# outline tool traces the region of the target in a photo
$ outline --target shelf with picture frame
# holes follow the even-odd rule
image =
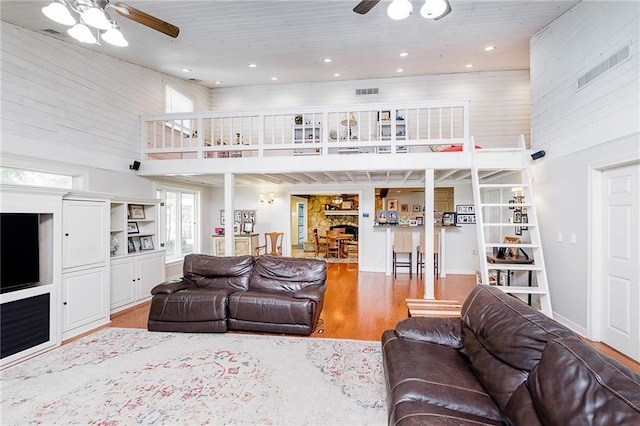
[[[160,238],[158,217],[161,199],[136,199],[114,198],[110,204],[110,236],[111,240],[110,249],[112,258],[125,257],[133,255],[142,251],[146,253],[153,251],[164,251],[164,243]]]

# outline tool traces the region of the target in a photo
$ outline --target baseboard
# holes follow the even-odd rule
[[[554,319],[563,325],[575,332],[581,336],[586,337],[587,335],[587,330],[583,327],[568,319],[560,315],[555,312],[553,312]]]

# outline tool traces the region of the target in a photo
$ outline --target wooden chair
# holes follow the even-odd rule
[[[408,233],[396,232],[394,235],[393,251],[392,256],[392,262],[394,278],[397,276],[397,267],[408,267],[409,269],[410,279],[412,276],[412,234]],[[399,259],[398,255],[408,255],[408,260],[404,261]]]
[[[327,241],[326,237],[321,237],[318,235],[318,231],[315,227],[313,231],[315,243],[315,255],[317,258],[320,252],[326,253],[327,245]]]
[[[335,237],[341,233],[341,232],[337,230],[328,230],[327,234],[326,257],[329,258],[334,253],[336,257],[340,257],[340,241]]]
[[[284,233],[280,232],[270,232],[265,234],[265,244],[255,248],[255,256],[260,256],[260,250],[264,249],[264,254],[268,254],[274,256],[282,256],[282,241]]]

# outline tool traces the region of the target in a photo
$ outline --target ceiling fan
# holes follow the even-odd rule
[[[448,0],[426,0],[420,10],[421,16],[428,19],[438,20],[449,14],[452,10]],[[388,16],[395,20],[400,20],[406,18],[411,14],[413,7],[410,0],[392,0],[387,10]],[[381,1],[379,0],[361,0],[353,9],[354,12],[360,14],[366,14]]]
[[[119,47],[126,47],[128,43],[120,31],[118,26],[109,13],[111,9],[119,15],[167,35],[173,38],[177,37],[180,31],[178,27],[158,18],[148,14],[121,2],[112,4],[107,0],[52,0],[50,4],[41,10],[49,18],[58,23],[73,27],[66,31],[69,35],[81,42],[89,44],[98,44],[97,40],[90,28],[105,31],[99,35],[102,40]],[[73,13],[78,15],[77,20]]]

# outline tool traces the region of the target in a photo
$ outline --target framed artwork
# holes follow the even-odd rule
[[[234,213],[234,223],[240,224],[242,222],[242,218],[243,212],[240,210],[235,210]]]
[[[395,199],[390,199],[388,200],[387,201],[387,210],[390,211],[397,211],[397,200]]]
[[[378,210],[376,214],[376,220],[378,224],[387,224],[388,220],[388,212],[385,210]]]
[[[391,119],[390,111],[380,111],[378,114],[378,121],[390,121]]]
[[[220,223],[223,227],[225,224],[225,215],[224,210],[220,210]]]
[[[444,212],[442,216],[442,225],[445,226],[455,226],[456,224],[456,213],[454,212]]]
[[[140,237],[140,250],[153,250],[154,248],[152,238],[151,236],[143,236],[145,237]]]
[[[127,233],[132,234],[139,233],[139,230],[137,222],[128,222],[127,227]]]
[[[511,199],[507,202],[510,204],[514,204],[514,206],[510,206],[509,209],[515,209],[515,202],[516,204],[515,200]]]
[[[420,212],[421,210],[420,205],[413,205],[412,210],[413,208],[413,212]]]
[[[129,218],[132,219],[145,219],[145,216],[144,205],[130,204],[129,207]]]
[[[515,229],[515,235],[520,235],[518,236],[522,235],[522,227],[520,226],[516,226]]]
[[[408,204],[401,204],[400,207],[400,211],[403,212],[408,212]]]
[[[424,222],[424,220],[422,216],[418,216],[417,215],[416,220],[418,226],[422,226]]]
[[[398,214],[397,210],[392,210],[388,211],[388,220],[390,224],[397,224],[398,222]]]
[[[456,213],[459,214],[475,214],[475,206],[473,205],[457,205],[456,208]]]
[[[476,222],[476,215],[474,214],[456,214],[456,222],[459,224],[475,224]]]
[[[418,224],[417,220],[413,219],[410,219],[409,222],[409,226],[412,227],[418,226]]]
[[[520,211],[516,210],[514,213],[514,223],[522,223],[522,214]]]
[[[130,237],[129,236],[127,243],[128,243],[127,245],[128,249],[128,253],[136,252],[136,250],[134,242],[132,238]]]
[[[528,214],[524,213],[522,213],[521,216],[521,223],[523,224],[521,227],[522,230],[528,230],[528,226],[526,225],[524,225],[528,223]]]

